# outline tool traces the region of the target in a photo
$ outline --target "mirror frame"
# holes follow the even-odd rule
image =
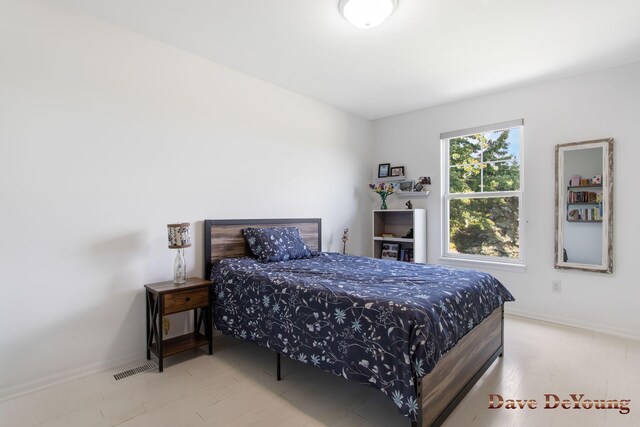
[[[613,138],[606,138],[597,140],[560,144],[555,146],[555,177],[556,181],[555,194],[555,246],[554,250],[555,258],[554,268],[559,269],[574,269],[593,272],[612,273],[613,269],[613,180],[614,176],[613,161]],[[604,211],[604,215],[602,223],[602,264],[592,264],[564,262],[562,248],[564,247],[563,236],[564,208],[566,204],[565,196],[566,192],[564,187],[568,184],[564,182],[564,154],[568,151],[599,147],[603,148],[603,167],[602,184]]]

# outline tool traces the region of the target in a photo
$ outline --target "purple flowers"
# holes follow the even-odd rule
[[[380,183],[378,184],[369,184],[369,187],[375,192],[381,195],[385,196],[394,193],[396,188],[393,184]]]

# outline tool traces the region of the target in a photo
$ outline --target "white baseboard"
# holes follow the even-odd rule
[[[146,360],[146,353],[143,351],[130,354],[105,361],[103,361],[55,374],[32,381],[5,388],[0,390],[0,402],[14,398],[24,394],[33,392],[58,384],[73,380],[88,375],[114,368],[115,367],[132,363],[142,360]]]
[[[608,334],[634,340],[640,340],[640,332],[623,328],[610,327],[592,323],[579,321],[558,316],[531,312],[515,309],[511,309],[505,304],[505,313],[518,316],[557,324],[584,329],[596,332]]]

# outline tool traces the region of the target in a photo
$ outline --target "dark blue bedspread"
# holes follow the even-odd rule
[[[328,253],[319,253],[310,258],[264,264],[250,258],[235,258],[222,260],[213,267],[211,279],[215,282],[215,325],[221,331],[267,347],[302,362],[314,365],[339,376],[380,389],[392,399],[401,413],[412,420],[416,419],[418,404],[414,386],[414,377],[420,378],[430,372],[441,357],[467,333],[504,302],[515,300],[499,281],[487,273],[441,266],[415,264]]]

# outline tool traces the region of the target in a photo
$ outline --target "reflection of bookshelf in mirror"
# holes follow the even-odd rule
[[[567,218],[567,222],[578,223],[586,223],[601,222],[604,214],[602,199],[602,184],[589,184],[585,185],[567,186],[567,209],[566,214]]]
[[[404,210],[398,209],[390,209],[388,210],[373,210],[373,258],[382,258],[383,252],[383,245],[399,244],[397,255],[400,261],[406,261],[418,263],[427,263],[426,240],[426,209],[408,209]],[[385,251],[386,259],[389,255],[389,251]],[[411,229],[413,229],[413,234],[409,234]]]

